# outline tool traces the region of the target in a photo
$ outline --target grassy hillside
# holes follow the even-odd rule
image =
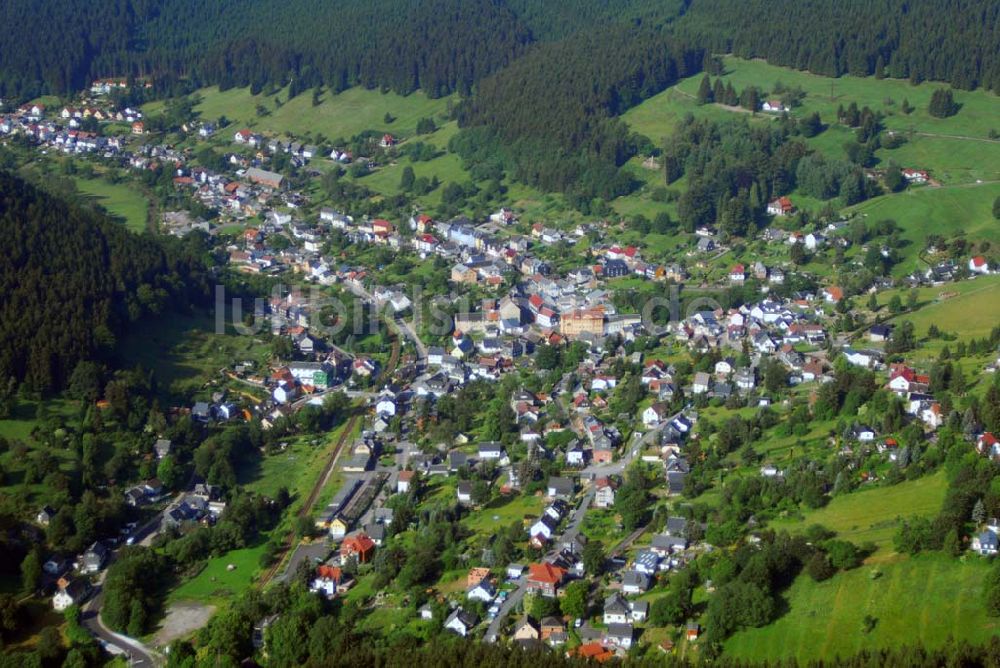
[[[271,96],[251,95],[249,88],[231,89],[221,92],[215,87],[198,91],[201,101],[195,108],[203,120],[215,121],[224,115],[234,126],[231,131],[244,127],[274,135],[289,133],[299,136],[322,134],[328,138],[349,137],[366,130],[376,130],[408,136],[414,134],[418,120],[425,117],[435,117],[447,109],[447,99],[429,99],[420,91],[404,97],[395,93],[382,93],[362,88],[351,88],[339,94],[323,92],[319,106],[313,106],[311,91],[304,92],[291,100],[287,100],[287,88]],[[155,114],[162,109],[162,103],[154,102],[145,107],[146,114]],[[270,112],[267,116],[258,116],[256,110],[260,104]],[[284,103],[279,109],[273,104],[276,96]],[[384,122],[387,113],[395,119],[390,123]]]
[[[864,215],[871,221],[888,218],[895,219],[903,231],[903,238],[911,243],[903,249],[904,259],[893,270],[898,275],[904,275],[918,269],[926,269],[927,264],[917,258],[926,245],[925,241],[929,234],[939,234],[948,239],[954,236],[963,235],[967,241],[996,240],[1000,237],[1000,227],[993,217],[991,208],[995,198],[1000,195],[1000,183],[985,183],[960,186],[922,187],[896,194],[879,197],[862,203],[850,209]]]
[[[800,87],[806,94],[802,104],[791,113],[797,117],[817,111],[829,129],[809,141],[816,148],[832,156],[843,157],[842,143],[852,139],[851,130],[834,125],[838,106],[856,102],[859,107],[868,106],[885,114],[885,128],[905,134],[910,141],[898,150],[879,150],[877,156],[885,161],[891,159],[904,166],[927,169],[942,183],[964,183],[1000,179],[1000,141],[988,139],[990,130],[1000,131],[1000,118],[997,113],[1000,102],[995,95],[982,91],[955,91],[955,99],[962,107],[957,115],[944,119],[934,118],[926,111],[931,94],[943,84],[925,83],[915,86],[906,81],[845,76],[835,79],[775,66],[762,61],[725,57],[724,81],[731,82],[738,91],[752,84],[769,93],[778,81],[788,87]],[[631,128],[658,142],[670,134],[678,120],[688,113],[718,119],[747,112],[714,105],[699,106],[695,98],[702,76],[698,74],[653,97],[627,112],[623,117]],[[915,109],[908,115],[899,110],[905,98]],[[757,118],[764,123],[768,115],[758,113]]]
[[[929,648],[939,647],[951,638],[977,643],[986,641],[999,630],[997,621],[987,618],[980,602],[983,580],[990,562],[970,556],[961,562],[939,554],[928,554],[860,568],[839,575],[818,584],[803,574],[786,593],[787,613],[766,627],[739,632],[725,643],[725,653],[734,658],[750,660],[772,660],[794,658],[802,661],[854,654],[860,650],[920,643]],[[867,614],[877,619],[874,629],[866,635],[862,629],[862,621]]]
[[[958,340],[966,340],[989,335],[990,331],[1000,322],[1000,276],[985,276],[953,286],[922,288],[918,290],[919,299],[924,305],[914,313],[896,317],[897,321],[908,320],[913,322],[917,334],[924,335],[931,324],[935,324],[943,331],[956,335]]]
[[[123,220],[129,229],[139,232],[146,230],[149,203],[145,197],[132,186],[123,183],[115,184],[100,178],[93,178],[89,179],[79,178],[75,180],[78,189],[86,198],[98,204],[106,210],[113,216]]]
[[[882,555],[891,550],[892,537],[899,520],[915,515],[934,516],[940,509],[948,486],[943,471],[933,475],[887,487],[875,487],[836,497],[825,507],[805,513],[802,519],[783,519],[772,522],[770,527],[794,531],[817,523],[836,532],[838,537],[857,543],[874,542]]]

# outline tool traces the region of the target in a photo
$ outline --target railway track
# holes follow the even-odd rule
[[[346,444],[350,442],[353,431],[360,416],[356,414],[351,416],[339,437],[336,445],[323,470],[296,516],[297,518],[310,516],[321,492],[331,476],[337,461]],[[285,560],[295,541],[295,531],[293,527],[285,537],[280,553],[275,562],[264,574],[259,581],[259,586],[263,587],[275,577]]]

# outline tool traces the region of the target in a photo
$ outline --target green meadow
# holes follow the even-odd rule
[[[847,210],[864,215],[870,223],[880,219],[893,219],[900,225],[903,239],[909,243],[903,250],[903,260],[893,268],[897,276],[928,268],[918,257],[925,247],[928,235],[937,234],[947,239],[961,235],[969,242],[996,241],[1000,235],[998,222],[992,217],[992,203],[1000,194],[1000,182],[978,185],[931,187],[920,187],[897,194],[882,196],[869,200]]]
[[[829,504],[821,508],[805,512],[801,519],[784,518],[771,521],[770,526],[777,530],[799,531],[815,524],[819,524],[837,533],[838,537],[858,544],[873,542],[879,549],[879,554],[884,554],[891,550],[893,535],[900,521],[911,516],[934,516],[940,509],[946,492],[947,484],[943,471],[932,475],[886,487],[873,487],[834,497]]]
[[[907,81],[846,76],[836,79],[771,65],[763,61],[725,57],[723,80],[731,83],[738,91],[752,84],[769,93],[778,82],[789,87],[800,87],[806,94],[801,105],[791,111],[794,118],[817,112],[828,129],[808,142],[831,157],[843,157],[843,143],[853,140],[852,130],[835,125],[837,109],[852,102],[883,112],[885,128],[908,137],[908,142],[898,149],[877,151],[882,162],[892,160],[905,167],[928,169],[933,177],[943,183],[966,183],[1000,179],[1000,141],[988,138],[991,129],[1000,131],[997,96],[984,91],[954,91],[955,99],[962,107],[957,115],[943,119],[933,117],[926,111],[932,92],[944,85],[933,83],[911,84]],[[623,117],[632,129],[659,143],[671,134],[679,120],[687,114],[719,120],[747,113],[718,105],[698,105],[695,97],[703,74],[688,78],[628,111]],[[906,115],[900,108],[904,99],[915,109]],[[773,116],[758,112],[754,117],[762,123]]]
[[[210,559],[202,570],[194,577],[186,581],[170,593],[167,599],[171,602],[185,601],[216,602],[230,600],[248,589],[255,580],[259,568],[260,560],[266,546],[265,540],[261,540],[257,546],[231,551],[222,556]]]
[[[138,232],[144,231],[147,227],[149,204],[147,198],[134,187],[126,183],[115,184],[100,178],[93,178],[89,179],[77,178],[75,182],[80,193],[87,199],[101,206],[111,215],[120,219],[132,230]]]
[[[998,621],[987,618],[981,601],[984,578],[990,567],[989,562],[970,555],[959,560],[939,554],[925,554],[862,567],[838,574],[825,582],[816,582],[802,574],[784,595],[788,610],[774,622],[765,627],[738,632],[725,643],[725,654],[734,658],[753,661],[795,659],[801,662],[855,654],[859,651],[919,644],[929,648],[939,647],[952,639],[982,644],[998,632]],[[875,626],[868,634],[861,626],[866,615],[875,618]]]
[[[312,91],[305,91],[289,101],[286,88],[270,96],[251,95],[249,88],[239,88],[220,91],[214,87],[199,90],[200,103],[194,107],[203,120],[214,121],[224,116],[232,123],[224,132],[234,132],[242,127],[277,136],[288,133],[298,136],[322,134],[331,139],[342,137],[346,138],[367,130],[410,136],[414,134],[417,122],[422,118],[435,118],[447,110],[447,99],[431,99],[419,92],[404,96],[356,87],[337,94],[327,91],[321,94],[319,105],[312,106]],[[163,109],[162,102],[153,102],[144,107],[146,114],[155,114]],[[257,105],[265,107],[269,113],[265,116],[257,116]],[[283,102],[279,108],[274,105],[275,96]],[[395,119],[388,123],[384,122],[387,113]]]

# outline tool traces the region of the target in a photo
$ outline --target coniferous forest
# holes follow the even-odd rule
[[[5,259],[0,272],[0,376],[26,382],[32,389],[43,392],[63,387],[79,362],[110,355],[123,328],[143,316],[207,301],[211,294],[202,258],[205,253],[197,236],[182,241],[133,234],[117,222],[44,193],[9,173],[0,172],[0,255]]]
[[[564,3],[542,3],[531,0],[350,0],[322,4],[307,0],[219,0],[207,4],[177,0],[116,0],[97,4],[74,0],[9,0],[0,5],[0,98],[27,99],[43,93],[66,94],[101,76],[147,77],[168,88],[182,78],[195,85],[256,86],[281,82],[303,91],[321,82],[335,90],[358,84],[406,93],[421,88],[432,96],[471,92],[477,82],[527,53],[529,45],[589,33],[593,41],[609,40],[593,60],[607,61],[621,58],[608,31],[614,25],[643,26],[660,34],[664,40],[695,43],[714,52],[729,52],[828,75],[883,73],[916,81],[941,80],[960,88],[1000,89],[999,6],[989,0],[947,0],[935,3],[889,0],[855,3],[826,0],[687,0],[679,2],[580,0]]]

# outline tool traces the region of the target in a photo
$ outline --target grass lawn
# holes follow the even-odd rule
[[[988,562],[969,556],[960,561],[940,554],[928,554],[902,558],[876,566],[882,577],[872,578],[873,567],[866,566],[840,574],[819,584],[802,574],[785,594],[788,612],[767,627],[738,632],[725,643],[725,653],[734,658],[759,661],[792,658],[802,661],[852,655],[863,649],[885,648],[918,643],[930,648],[941,646],[951,637],[981,644],[997,633],[998,623],[986,617],[981,601],[983,579],[989,568]],[[862,633],[862,620],[867,614],[877,618],[877,623],[871,634]]]
[[[168,598],[169,602],[184,601],[217,602],[230,600],[244,591],[251,585],[259,569],[259,562],[267,541],[261,540],[260,544],[253,547],[235,550],[216,558],[210,559],[204,569],[196,576],[185,582],[171,592]],[[236,567],[232,570],[227,570],[230,564]]]
[[[520,495],[507,499],[503,498],[497,499],[480,510],[472,513],[462,520],[467,527],[479,534],[490,535],[501,529],[505,529],[515,522],[521,522],[527,515],[538,517],[543,509],[542,497],[535,495],[526,496]]]
[[[75,182],[81,194],[95,202],[113,216],[122,220],[130,230],[141,232],[147,228],[147,216],[149,203],[145,196],[134,187],[126,183],[115,184],[100,178],[76,178]]]
[[[288,133],[298,136],[324,134],[328,139],[347,138],[367,130],[386,132],[408,137],[415,133],[417,123],[421,118],[438,116],[446,111],[447,99],[430,99],[420,91],[407,96],[355,87],[338,94],[323,92],[319,106],[312,106],[312,91],[307,91],[287,102],[287,88],[270,97],[251,95],[249,88],[230,89],[220,92],[216,87],[200,89],[201,101],[195,108],[203,120],[215,120],[224,115],[233,124],[222,132],[230,134],[244,126],[276,136]],[[153,115],[163,109],[163,102],[154,102],[145,106],[146,113]],[[259,103],[270,111],[270,115],[258,117],[255,110]],[[284,104],[276,109],[273,101],[276,95]],[[387,112],[395,119],[390,123],[384,123]]]
[[[771,522],[770,526],[775,529],[800,530],[814,524],[820,524],[836,532],[839,537],[859,544],[870,541],[879,546],[879,552],[883,554],[891,548],[892,538],[899,520],[916,515],[933,517],[940,509],[948,486],[943,471],[932,475],[886,487],[873,487],[833,498],[828,505],[822,508],[804,513],[804,519],[779,519]]]

